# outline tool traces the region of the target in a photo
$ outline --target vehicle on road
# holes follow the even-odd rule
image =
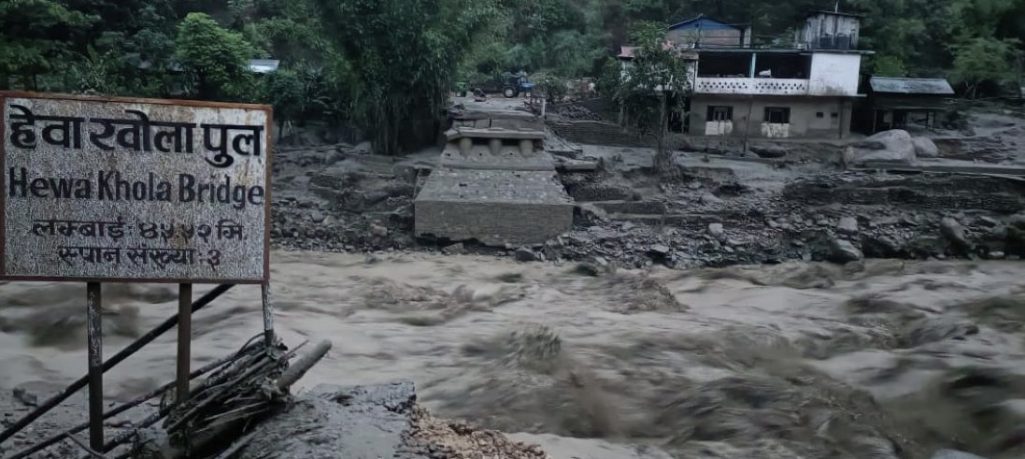
[[[532,91],[535,85],[527,78],[526,74],[522,72],[515,74],[507,73],[483,80],[474,81],[470,86],[474,94],[501,94],[507,98],[513,98],[518,96],[523,93],[528,93]]]

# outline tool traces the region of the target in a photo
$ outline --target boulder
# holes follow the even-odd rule
[[[465,253],[466,251],[465,247],[463,243],[457,243],[444,247],[442,250],[443,253],[447,255],[460,255]]]
[[[850,144],[845,150],[843,157],[845,164],[849,166],[859,166],[868,163],[886,163],[902,165],[908,165],[914,162],[916,152],[912,137],[905,130],[891,130],[878,133],[860,142]]]
[[[939,151],[937,146],[931,139],[924,137],[916,137],[911,140],[915,150],[916,157],[921,158],[935,158],[939,157]]]
[[[709,233],[714,237],[719,240],[723,239],[725,235],[724,230],[724,226],[720,223],[711,223],[708,227]]]
[[[750,148],[751,152],[755,153],[758,157],[765,158],[781,158],[787,156],[787,149],[779,145],[764,145],[762,146],[751,146]]]
[[[540,261],[540,256],[535,252],[529,248],[525,247],[521,247],[515,251],[515,258],[517,261],[524,262]]]
[[[858,233],[859,229],[859,225],[857,220],[855,217],[847,216],[840,219],[837,229],[839,232],[847,234],[854,234]]]
[[[901,258],[903,254],[902,248],[898,243],[888,236],[884,235],[869,234],[863,235],[861,239],[863,252],[867,256],[874,258]]]
[[[724,203],[722,199],[709,192],[707,192],[701,195],[700,200],[702,204],[711,205],[716,205]]]
[[[381,237],[386,237],[389,233],[388,228],[378,224],[374,223],[370,225],[370,231],[374,236]]]
[[[993,218],[986,216],[979,216],[978,219],[978,224],[991,228],[997,227],[1001,223]]]
[[[942,235],[954,246],[960,250],[965,250],[971,247],[965,234],[965,230],[959,222],[952,218],[948,217],[942,219],[940,225]]]
[[[346,388],[324,385],[316,387],[312,392],[301,397],[282,412],[257,426],[253,437],[237,455],[242,458],[274,457],[289,458],[325,457],[329,454],[336,457],[409,457],[400,455],[406,443],[404,436],[409,431],[416,399],[414,386],[410,381],[387,385]]]
[[[840,239],[833,239],[830,244],[831,251],[830,252],[829,261],[837,263],[846,263],[854,261],[858,261],[864,258],[862,251],[856,247],[851,242]]]
[[[1019,229],[1025,229],[1025,213],[1018,213],[1008,218],[1008,223],[1012,226]]]
[[[539,446],[511,440],[500,432],[485,430],[467,423],[436,418],[416,403],[415,389],[411,381],[371,386],[341,387],[324,384],[296,397],[295,401],[252,428],[252,432],[238,446],[232,457],[250,459],[271,457],[285,459],[332,458],[380,458],[413,459],[477,457],[496,457],[526,459],[543,459],[549,457]]]
[[[579,203],[575,206],[574,217],[574,223],[581,225],[592,226],[599,225],[608,221],[609,219],[607,212],[603,209],[593,203],[586,202],[584,203]]]
[[[667,246],[662,244],[655,244],[650,247],[649,252],[656,255],[660,256],[664,256],[669,254],[671,249]]]

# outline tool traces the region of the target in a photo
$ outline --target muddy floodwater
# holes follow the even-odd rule
[[[346,385],[412,379],[422,402],[440,416],[466,419],[544,445],[554,457],[610,458],[719,457],[727,458],[928,457],[941,448],[955,448],[991,457],[1022,457],[1025,436],[1025,265],[1013,262],[870,261],[843,266],[805,263],[683,271],[617,271],[595,266],[514,263],[505,259],[409,254],[372,257],[338,254],[275,252],[271,260],[277,330],[288,345],[327,337],[335,343],[330,355],[300,382],[306,388],[322,382]],[[66,384],[85,373],[84,285],[9,282],[0,288],[0,388],[5,392],[26,383]],[[262,330],[258,286],[239,286],[194,317],[194,366],[228,354]],[[104,352],[109,356],[177,310],[175,285],[107,285],[104,294]],[[135,396],[174,378],[174,333],[169,333],[106,375],[105,393],[113,401]],[[211,288],[199,286],[196,297]]]

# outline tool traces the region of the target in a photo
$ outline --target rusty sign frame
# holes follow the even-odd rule
[[[186,100],[95,96],[17,91],[0,91],[0,280],[23,281],[92,282],[151,283],[179,284],[184,283],[213,284],[267,284],[270,279],[270,240],[272,189],[271,182],[273,154],[273,109],[270,105]],[[265,179],[263,266],[263,274],[261,279],[180,279],[162,278],[86,277],[61,277],[8,275],[6,269],[6,259],[7,249],[6,234],[7,224],[6,219],[7,177],[5,164],[7,153],[5,147],[7,120],[5,113],[6,101],[10,98],[27,98],[102,103],[122,103],[203,108],[257,110],[266,113],[265,130],[265,143],[267,147],[265,163]]]

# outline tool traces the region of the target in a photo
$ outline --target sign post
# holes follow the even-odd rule
[[[176,391],[175,403],[179,404],[187,400],[189,396],[189,381],[191,357],[191,318],[192,284],[188,283],[179,284],[178,325]]]
[[[266,326],[272,326],[266,286],[269,279],[270,151],[272,116],[269,106],[164,100],[93,97],[0,91],[0,280],[75,282],[87,283],[88,385],[89,389],[90,447],[99,452],[103,447],[103,422],[101,282],[158,282],[179,284],[177,402],[186,401],[189,390],[192,289],[194,283],[262,284]]]
[[[90,447],[95,450],[103,449],[104,437],[102,418],[103,410],[102,328],[101,309],[102,296],[101,284],[97,282],[88,282],[87,287],[87,324],[89,391],[89,414],[90,420],[101,419],[101,422],[91,422],[90,427]]]
[[[265,344],[268,348],[274,345],[275,339],[273,324],[273,310],[270,297],[271,295],[269,282],[261,285],[261,293]]]

